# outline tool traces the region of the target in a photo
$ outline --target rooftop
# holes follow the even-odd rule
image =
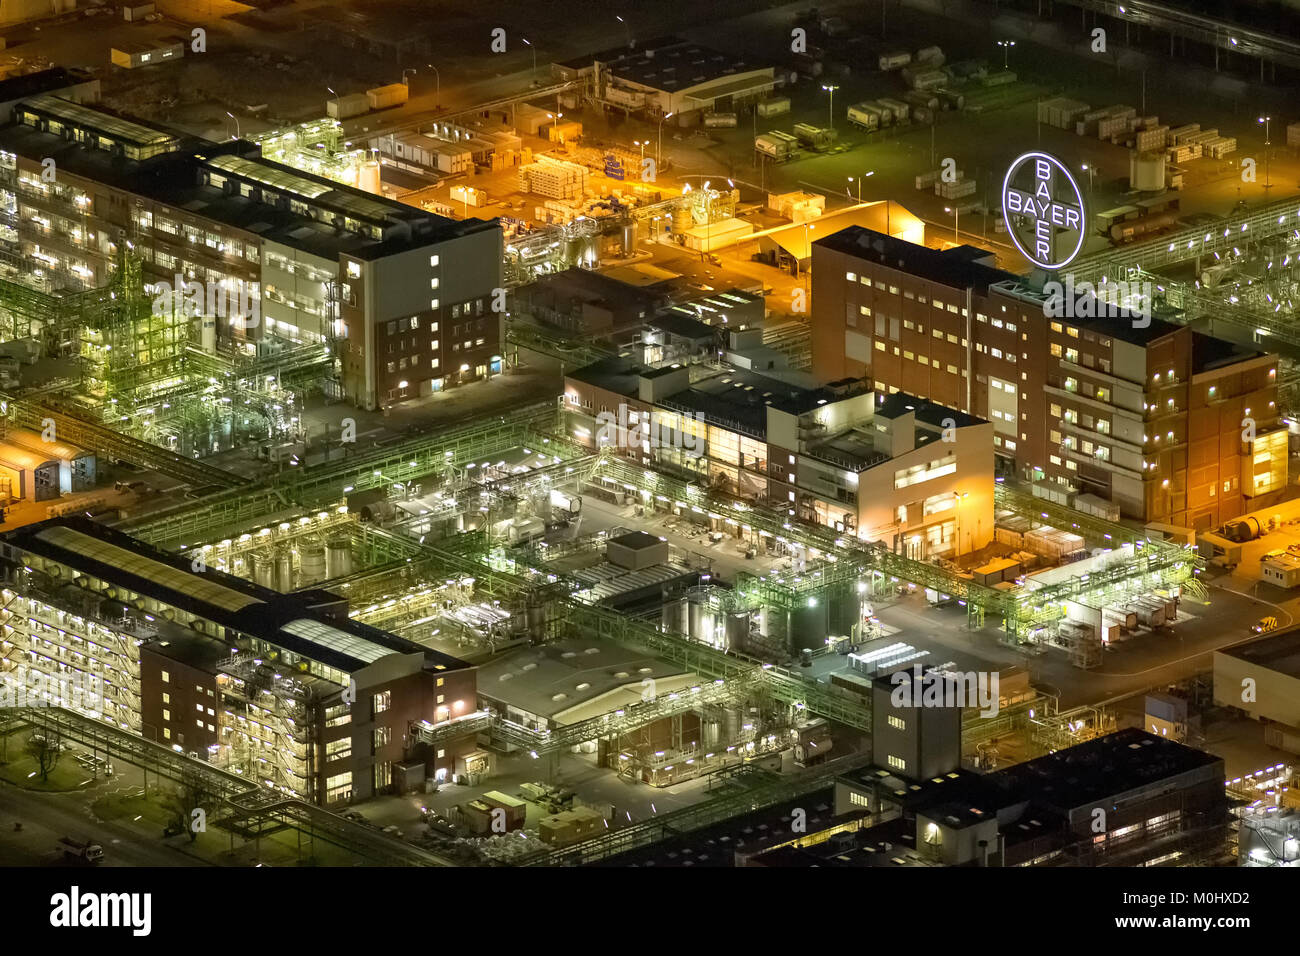
[[[454,221],[259,157],[257,146],[241,141],[215,144],[43,94],[23,100],[21,107],[136,148],[148,158],[132,159],[26,125],[13,122],[0,128],[0,148],[36,162],[53,157],[60,169],[328,259],[344,254],[363,259],[373,259],[481,230],[498,228],[495,223],[477,219]],[[213,175],[300,201],[319,213],[317,217],[234,192],[210,183]],[[380,238],[336,226],[329,213],[380,229]]]
[[[1300,628],[1290,628],[1267,636],[1263,638],[1232,646],[1216,652],[1290,676],[1300,678]]]
[[[80,516],[68,516],[28,525],[3,536],[5,545],[57,562],[64,566],[281,647],[296,654],[346,672],[353,672],[389,654],[423,654],[428,665],[438,669],[457,669],[469,666],[457,659],[380,630],[346,618],[324,621],[312,610],[320,605],[320,592],[284,594],[211,568],[195,572],[188,556],[161,551],[126,534]]]
[[[608,49],[589,56],[575,58],[562,64],[571,69],[584,69],[595,63],[605,64],[616,78],[660,91],[676,93],[727,77],[770,68],[673,36],[638,41],[635,47],[621,46]]]
[[[813,243],[814,247],[824,247],[956,288],[986,288],[994,283],[1018,279],[1015,275],[985,264],[979,260],[991,255],[984,250],[969,246],[961,246],[945,250],[936,250],[859,226],[851,226]]]
[[[1219,766],[1218,777],[1222,778],[1222,758],[1146,732],[1137,728],[1127,728],[996,772],[989,777],[1010,792],[1060,812],[1112,798],[1197,769]]]

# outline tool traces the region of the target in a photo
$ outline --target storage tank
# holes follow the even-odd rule
[[[693,227],[693,218],[689,208],[683,207],[677,207],[672,214],[672,228],[674,232],[679,234]]]
[[[201,348],[206,352],[212,353],[216,351],[217,320],[215,316],[204,316],[200,318],[201,332]]]
[[[638,235],[637,223],[634,219],[630,219],[621,224],[621,233],[623,254],[626,256],[631,256],[636,254]]]
[[[1252,541],[1261,534],[1261,529],[1258,521],[1251,516],[1237,521],[1229,522],[1226,526],[1226,536],[1234,542],[1241,543]]]
[[[329,540],[326,550],[326,567],[328,578],[332,579],[351,574],[353,569],[351,543],[346,536]]]
[[[1151,152],[1147,153],[1139,153],[1134,151],[1130,153],[1130,189],[1146,192],[1164,190],[1166,174],[1166,156],[1162,153]]]
[[[687,634],[693,639],[715,646],[724,638],[716,634],[716,616],[709,602],[707,594],[693,593],[688,596]]]
[[[381,171],[379,162],[375,160],[367,160],[360,166],[358,177],[358,188],[374,194],[382,194],[381,179]]]
[[[294,590],[294,578],[292,562],[292,552],[287,547],[277,551],[275,555],[275,589],[286,593]]]
[[[255,581],[258,585],[270,589],[275,589],[275,572],[273,560],[268,552],[264,551],[250,552],[249,558]]]
[[[326,548],[324,544],[314,543],[301,547],[300,552],[300,577],[301,585],[305,587],[325,580],[327,576],[327,565]]]

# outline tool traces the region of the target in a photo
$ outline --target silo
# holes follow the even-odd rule
[[[329,540],[326,551],[326,569],[328,578],[335,579],[352,573],[352,556],[350,539],[346,537],[340,537]]]
[[[711,605],[707,593],[696,593],[689,594],[688,599],[687,633],[692,639],[712,645],[718,643],[718,637],[715,633],[716,617],[714,610]]]
[[[382,194],[380,164],[374,160],[369,160],[361,164],[358,175],[358,188],[374,194]]]
[[[327,563],[326,548],[323,543],[315,542],[304,545],[300,550],[300,582],[303,587],[315,584],[326,579],[327,575]]]
[[[1166,169],[1166,158],[1163,152],[1138,153],[1135,151],[1130,154],[1130,188],[1138,191],[1149,192],[1159,191],[1165,189]]]
[[[256,583],[266,588],[275,589],[275,571],[273,559],[268,551],[262,550],[250,553],[250,562],[253,568]]]
[[[294,591],[294,578],[292,560],[292,552],[287,546],[275,552],[275,589],[284,592]]]

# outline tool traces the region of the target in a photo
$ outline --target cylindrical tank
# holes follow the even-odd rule
[[[275,589],[284,592],[294,591],[294,578],[292,562],[292,553],[287,547],[278,551],[275,555]]]
[[[677,207],[672,214],[672,226],[674,234],[679,234],[692,227],[693,223],[693,218],[689,207]]]
[[[1251,516],[1237,521],[1229,523],[1227,527],[1228,535],[1233,541],[1240,543],[1252,541],[1260,535],[1261,529],[1258,521]]]
[[[1166,158],[1164,154],[1155,152],[1143,153],[1132,152],[1130,156],[1130,187],[1134,190],[1147,192],[1163,190],[1165,186],[1166,170]]]
[[[527,627],[529,640],[533,642],[539,642],[545,638],[548,605],[538,602],[527,607]]]
[[[300,581],[302,586],[308,586],[325,580],[327,576],[327,559],[325,545],[317,543],[303,546],[300,550]]]
[[[719,641],[719,635],[715,634],[716,617],[715,613],[709,602],[707,594],[701,593],[689,594],[688,603],[687,633],[692,639],[713,645]]]
[[[358,188],[376,194],[382,194],[380,164],[374,160],[369,160],[361,164],[358,174]]]
[[[216,351],[216,331],[217,321],[215,317],[211,316],[204,316],[200,318],[201,332],[201,348],[205,351],[211,353]]]
[[[328,578],[332,579],[352,574],[352,556],[350,539],[342,537],[329,541],[326,550],[326,567]]]
[[[623,254],[627,256],[635,255],[637,250],[638,232],[637,222],[633,219],[629,219],[622,224],[622,242]]]
[[[274,563],[269,552],[263,551],[250,553],[256,583],[271,590],[275,588],[275,570]]]
[[[739,737],[743,723],[743,714],[739,707],[727,707],[722,710],[722,719],[720,723],[720,742],[728,742],[733,741]]]

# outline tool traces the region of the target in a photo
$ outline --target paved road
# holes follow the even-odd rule
[[[0,784],[0,865],[17,866],[68,866],[54,848],[59,838],[65,836],[94,839],[105,848],[105,857],[99,866],[186,866],[205,865],[202,861],[159,842],[146,842],[128,825],[110,821],[97,822],[91,818],[86,793],[40,793],[23,790],[10,784]],[[15,821],[23,822],[23,830],[15,833],[13,826]]]

